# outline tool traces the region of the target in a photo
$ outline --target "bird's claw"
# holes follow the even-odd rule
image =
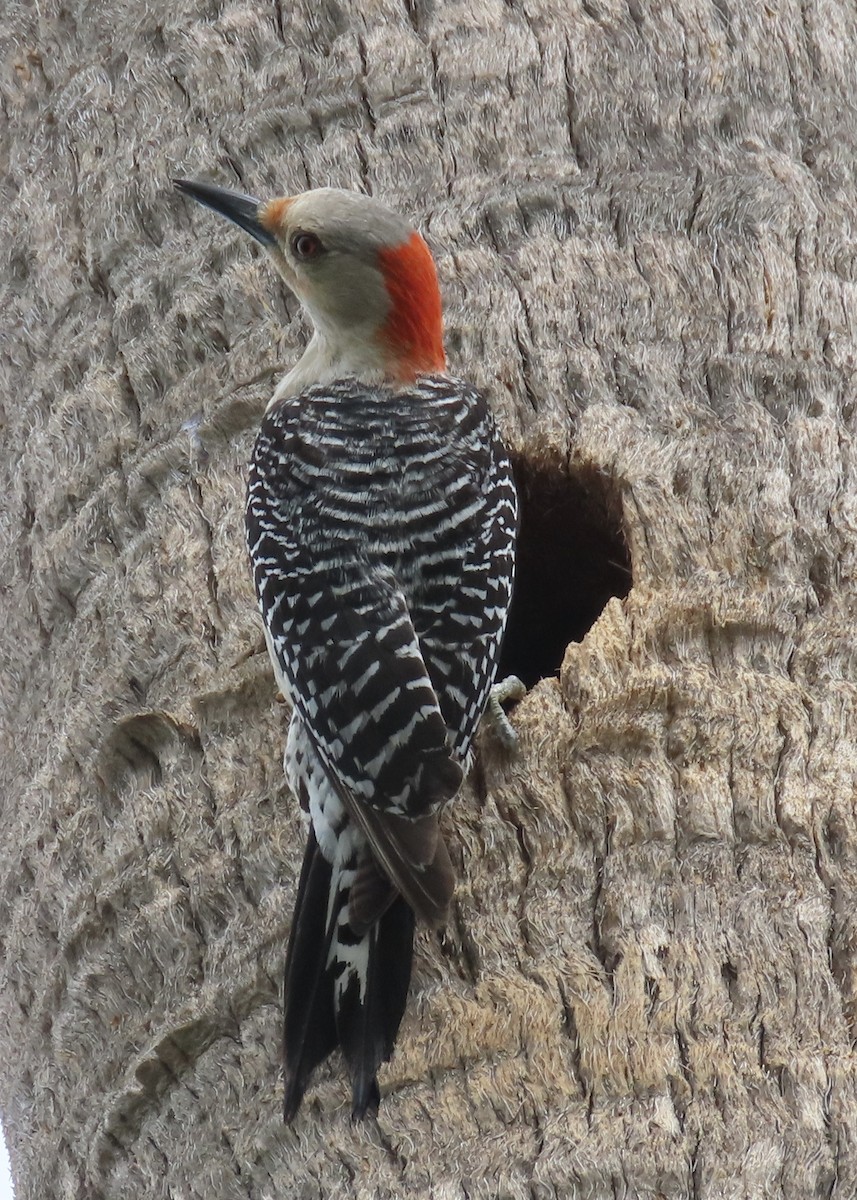
[[[525,696],[527,689],[520,679],[511,674],[493,686],[489,694],[484,719],[492,736],[510,753],[515,753],[518,748],[518,736],[502,706],[509,701],[519,701]]]

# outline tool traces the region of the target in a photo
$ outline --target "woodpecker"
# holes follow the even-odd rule
[[[367,195],[330,188],[264,201],[205,183],[176,179],[178,190],[237,224],[261,244],[311,320],[314,332],[303,355],[275,390],[255,442],[246,501],[247,548],[274,675],[292,710],[283,765],[291,788],[310,820],[287,954],[284,995],[284,1120],[294,1120],[313,1070],[340,1046],[351,1079],[353,1117],[378,1111],[378,1066],[392,1055],[410,983],[415,916],[437,929],[446,922],[455,876],[437,818],[459,790],[476,730],[491,694],[513,585],[517,503],[510,462],[482,393],[447,373],[438,278],[427,243],[405,218]]]

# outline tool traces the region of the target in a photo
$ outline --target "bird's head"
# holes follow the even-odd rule
[[[369,196],[328,187],[266,201],[204,183],[176,179],[177,189],[236,223],[264,246],[287,284],[303,305],[329,351],[346,363],[375,364],[383,378],[398,382],[410,381],[421,374],[445,370],[441,304],[434,261],[424,240],[406,219]]]

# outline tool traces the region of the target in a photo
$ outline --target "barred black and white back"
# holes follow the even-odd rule
[[[438,809],[456,793],[494,678],[512,589],[517,506],[510,465],[484,398],[473,387],[444,375],[430,375],[406,385],[369,386],[352,378],[309,388],[272,406],[259,433],[251,466],[246,517],[248,545],[267,641],[278,682],[293,706],[285,766],[290,783],[311,821],[286,965],[285,1027],[286,1119],[295,1116],[312,1069],[339,1044],[350,1068],[355,1116],[378,1107],[377,1066],[390,1056],[404,1009],[410,975],[414,913],[435,926],[444,922],[455,879],[438,825]]]

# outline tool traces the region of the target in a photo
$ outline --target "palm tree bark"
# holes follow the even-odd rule
[[[857,1192],[857,905],[857,725],[855,377],[857,175],[856,17],[849,0],[733,6],[724,0],[410,1],[304,0],[287,4],[54,0],[6,6],[3,36],[2,393],[2,844],[0,848],[0,1103],[20,1198],[261,1197],[853,1197]],[[280,980],[300,854],[300,819],[280,773],[284,728],[245,570],[241,523],[245,462],[273,380],[306,337],[297,309],[248,242],[171,193],[172,174],[199,175],[264,195],[328,184],[366,188],[417,217],[439,256],[453,368],[488,388],[529,487],[548,477],[576,501],[534,509],[588,559],[626,544],[632,576],[515,710],[522,753],[510,764],[484,746],[472,784],[444,820],[459,872],[455,925],[443,937],[419,936],[411,999],[377,1119],[352,1127],[339,1064],[321,1070],[295,1127],[281,1126]],[[547,572],[530,580],[534,604],[558,582]]]

